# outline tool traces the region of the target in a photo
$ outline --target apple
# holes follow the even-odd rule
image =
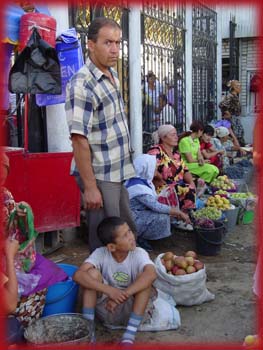
[[[166,260],[165,262],[165,266],[167,271],[171,271],[174,265],[174,264],[173,260],[169,259],[171,260]]]
[[[186,262],[185,257],[181,256],[179,256],[175,258],[174,261],[176,265],[179,265],[177,266],[183,269],[187,269],[186,268],[188,265],[187,260]]]
[[[174,255],[172,252],[166,252],[162,257],[162,258],[164,261],[173,259]]]
[[[188,266],[186,269],[187,274],[190,274],[196,272],[196,268],[193,266]]]
[[[257,346],[258,344],[258,336],[256,335],[247,335],[244,340],[244,342],[246,346],[250,346],[252,345]]]
[[[187,257],[193,257],[195,260],[197,257],[197,256],[196,252],[192,251],[187,251],[184,256]]]
[[[188,257],[185,257],[186,262],[187,260],[188,265],[193,266],[195,261],[194,262],[194,258],[190,256],[186,256]]]
[[[187,272],[183,269],[180,269],[180,268],[176,271],[175,275],[185,275],[186,273]]]
[[[176,273],[179,268],[177,265],[174,265],[172,269],[173,270],[171,270],[173,275],[176,275]]]
[[[198,271],[204,268],[204,263],[200,261],[195,261],[194,265],[193,266],[195,267],[196,271]]]

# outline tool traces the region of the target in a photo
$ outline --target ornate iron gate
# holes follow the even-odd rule
[[[216,48],[217,44],[216,40],[217,24],[217,17],[216,12],[205,6],[199,3],[193,4],[193,15],[192,19],[193,23],[192,32],[193,41],[192,54],[193,69],[192,76],[192,86],[193,120],[200,120],[206,123],[216,118],[217,102],[216,73]]]
[[[69,17],[70,25],[76,28],[81,41],[81,42],[84,57],[84,61],[87,55],[88,27],[89,23],[95,18],[104,16],[105,17],[114,19],[122,28],[122,38],[121,47],[120,51],[121,53],[119,61],[117,65],[117,69],[122,89],[122,94],[124,101],[126,109],[127,114],[129,114],[129,83],[128,79],[129,75],[128,56],[129,51],[128,42],[128,9],[123,6],[118,7],[116,6],[109,6],[103,5],[103,2],[100,2],[99,5],[94,4],[90,6],[90,2],[85,0],[79,1],[81,2],[72,3],[71,9],[69,12]]]
[[[170,123],[176,126],[179,132],[185,128],[185,25],[185,7],[179,3],[171,5],[168,1],[165,5],[159,5],[152,2],[145,2],[142,14],[142,72],[143,104],[143,120],[144,142],[144,150],[147,150],[151,142],[150,136],[151,132],[157,129],[160,124],[165,123]]]

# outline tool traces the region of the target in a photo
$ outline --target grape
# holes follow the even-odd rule
[[[209,219],[204,218],[200,218],[195,221],[195,227],[208,228],[214,228],[215,226],[214,221],[213,221]]]
[[[213,220],[218,220],[220,219],[222,215],[222,211],[221,210],[214,207],[204,207],[204,208],[197,210],[194,212],[193,213],[194,218],[196,219],[205,218]]]

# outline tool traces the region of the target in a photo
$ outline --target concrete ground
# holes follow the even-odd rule
[[[181,318],[181,326],[176,330],[157,332],[137,332],[137,342],[144,343],[186,343],[218,342],[228,343],[237,342],[242,343],[246,335],[257,333],[256,320],[256,298],[252,290],[254,272],[256,260],[256,236],[255,223],[247,225],[240,224],[227,233],[219,254],[215,256],[203,256],[199,255],[199,259],[205,263],[207,272],[207,288],[216,296],[213,301],[190,307],[178,306]],[[86,230],[85,226],[76,230],[76,237],[73,241],[65,243],[63,247],[48,256],[52,260],[79,266],[89,254],[89,249],[86,240]],[[153,261],[158,254],[168,251],[173,251],[177,256],[189,250],[196,250],[194,232],[177,231],[172,236],[166,239],[154,242],[154,251],[150,255]],[[105,328],[101,324],[97,324],[96,329],[97,342],[109,343],[118,342],[123,331],[111,331]],[[76,312],[81,312],[81,293],[80,293]]]

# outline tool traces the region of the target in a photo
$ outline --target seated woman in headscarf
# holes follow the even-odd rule
[[[223,159],[223,173],[227,175],[229,178],[236,179],[240,179],[244,177],[246,172],[253,170],[253,164],[249,160],[244,158],[238,161],[233,162],[237,155],[237,151],[240,151],[241,149],[237,140],[231,129],[221,126],[215,129],[217,138],[213,140],[215,147],[218,149],[224,150],[225,154],[222,159]]]
[[[155,145],[151,147],[147,153],[156,157],[157,163],[157,171],[153,182],[157,192],[159,194],[167,188],[175,190],[179,203],[179,207],[184,213],[191,209],[195,208],[195,197],[196,188],[192,176],[187,167],[182,159],[180,154],[177,149],[178,139],[177,132],[174,126],[169,124],[165,124],[160,126],[157,131],[153,133],[153,138]]]
[[[178,146],[179,147],[179,151],[189,170],[192,174],[198,177],[203,179],[206,183],[210,183],[217,177],[219,173],[219,169],[215,166],[211,164],[208,164],[209,160],[204,160],[201,152],[199,140],[203,133],[204,128],[203,124],[199,121],[194,121],[190,126],[190,132],[187,132],[180,138]]]
[[[143,248],[149,250],[150,246],[147,240],[156,240],[171,236],[171,223],[170,218],[174,217],[179,220],[183,220],[186,224],[190,224],[190,220],[187,214],[183,213],[179,208],[160,203],[152,181],[156,170],[156,157],[148,154],[141,154],[134,160],[134,164],[136,175],[136,177],[129,179],[125,184],[129,194],[130,206],[135,224],[136,224],[138,237],[137,238],[138,243]]]
[[[13,314],[25,327],[35,319],[41,316],[44,306],[47,287],[57,282],[65,280],[68,278],[67,274],[55,263],[36,252],[35,243],[37,233],[34,229],[32,208],[25,202],[16,203],[10,191],[4,186],[9,170],[9,160],[6,154],[1,154],[0,193],[2,204],[2,216],[4,233],[2,238],[6,239],[17,240],[19,243],[19,248],[14,258],[14,263],[17,277],[18,287],[18,301],[17,308]]]

